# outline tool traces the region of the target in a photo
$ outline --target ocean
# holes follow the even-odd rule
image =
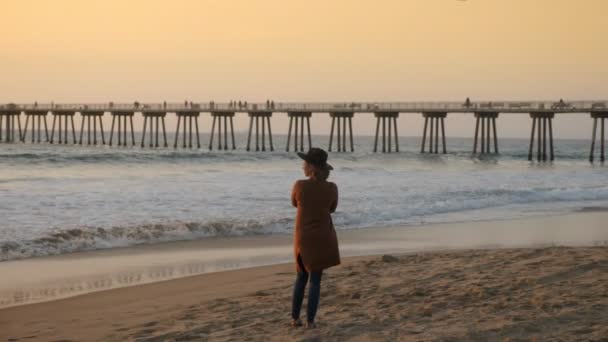
[[[302,163],[294,152],[284,152],[286,136],[274,135],[275,152],[245,152],[246,133],[236,133],[238,150],[228,151],[188,150],[184,149],[33,144],[0,144],[0,261],[172,241],[251,235],[288,234],[292,233],[295,211],[290,202],[291,187],[296,180],[303,178]],[[589,140],[555,140],[555,163],[527,162],[528,139],[499,139],[500,156],[475,157],[471,155],[473,140],[468,138],[448,138],[448,155],[420,155],[420,137],[400,137],[400,153],[385,154],[372,152],[374,137],[356,136],[355,153],[330,153],[329,161],[335,168],[329,179],[338,184],[340,199],[334,222],[338,230],[396,226],[406,227],[429,223],[481,221],[552,215],[574,211],[608,207],[608,177],[605,165],[588,163]],[[327,149],[328,136],[313,136],[313,145]],[[208,135],[202,134],[202,142],[207,142]]]

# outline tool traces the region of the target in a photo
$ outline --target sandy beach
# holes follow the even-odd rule
[[[288,315],[293,274],[293,265],[281,265],[215,273],[152,284],[101,292],[58,301],[0,310],[1,339],[11,341],[256,341],[264,340],[283,341],[396,341],[453,340],[467,341],[554,340],[586,340],[605,341],[608,334],[608,247],[549,247],[531,248],[418,253],[398,256],[377,256],[347,259],[343,266],[327,271],[323,284],[318,329],[290,328]]]
[[[139,285],[88,293],[64,299],[0,309],[0,340],[17,341],[196,341],[320,340],[342,341],[507,340],[605,340],[608,335],[608,253],[604,225],[606,212],[588,212],[547,218],[413,227],[409,229],[385,228],[383,239],[371,239],[366,231],[344,232],[341,236],[345,250],[356,248],[355,240],[369,247],[361,252],[371,254],[385,247],[391,254],[345,257],[341,266],[329,270],[324,275],[317,329],[289,328],[290,299],[295,270],[291,263],[216,272]],[[3,265],[25,267],[22,274],[36,273],[35,267],[46,267],[52,272],[52,264],[64,265],[78,259],[84,260],[90,265],[97,259],[102,269],[141,255],[187,252],[183,244],[78,254],[53,258],[32,259]],[[289,241],[287,236],[266,243],[279,250]],[[413,244],[399,252],[386,241],[405,244],[407,239]],[[9,274],[10,267],[5,267],[7,283],[16,274]],[[446,246],[440,237],[442,233],[452,243]],[[111,253],[112,263],[104,260],[104,253]],[[246,247],[248,242],[236,240]]]

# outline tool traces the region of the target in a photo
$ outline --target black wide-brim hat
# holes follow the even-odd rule
[[[333,170],[333,167],[327,163],[328,156],[327,152],[320,148],[311,148],[307,153],[297,152],[298,156],[307,162],[319,168],[330,170]]]

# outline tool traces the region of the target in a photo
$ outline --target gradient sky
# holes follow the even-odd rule
[[[608,99],[608,0],[369,0],[319,0],[299,1],[273,0],[128,0],[21,0],[17,1],[1,0],[3,13],[0,26],[0,102],[128,102],[197,101],[243,99],[250,101],[332,101],[449,100],[560,99]],[[558,137],[588,137],[591,128],[588,116],[570,116],[558,118],[555,127]],[[530,123],[525,115],[503,119],[499,122],[500,136],[527,136]],[[452,116],[446,128],[451,136],[471,136],[473,119],[465,116]],[[420,135],[422,120],[416,115],[401,118],[401,135]],[[355,130],[362,135],[374,132],[371,117],[357,120]],[[316,133],[324,133],[325,118],[312,123]],[[244,118],[237,121],[238,130],[247,126]],[[279,133],[287,120],[279,120]]]

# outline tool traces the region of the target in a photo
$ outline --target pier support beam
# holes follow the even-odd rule
[[[250,121],[247,144],[246,150],[249,151],[251,150],[251,140],[255,121],[255,151],[260,151],[260,125],[261,127],[261,150],[266,152],[266,125],[268,129],[268,135],[270,147],[270,151],[274,151],[273,141],[272,139],[271,122],[272,112],[249,112]],[[261,121],[261,126],[260,123],[260,119]]]
[[[591,143],[591,148],[589,158],[590,162],[594,161],[595,148],[596,136],[598,125],[598,120],[600,120],[600,161],[603,163],[605,160],[605,119],[608,118],[608,112],[595,112],[590,114],[593,120],[592,138]]]
[[[48,110],[25,110],[26,119],[24,128],[23,133],[22,140],[25,141],[27,136],[28,126],[30,127],[31,137],[31,143],[42,143],[42,126],[44,123],[45,142],[49,142],[49,135],[47,121]],[[31,125],[29,124],[31,119]]]
[[[181,112],[176,112],[177,117],[178,119],[175,134],[174,148],[177,148],[178,146],[180,131],[180,124],[182,127],[182,148],[193,148],[193,123],[194,123],[196,139],[196,147],[200,149],[199,120],[200,112],[189,111],[187,112],[183,111]],[[164,117],[163,120],[163,133],[165,133],[164,130]]]
[[[290,150],[290,145],[292,134],[292,127],[294,134],[294,151],[304,152],[304,122],[306,122],[307,128],[309,150],[312,147],[310,121],[312,114],[311,112],[288,112],[289,122],[289,126],[287,142],[286,151],[289,152]],[[293,126],[295,120],[295,128]],[[298,133],[300,134],[298,140]]]
[[[478,148],[478,140],[480,143],[480,154],[491,154],[491,137],[493,134],[494,153],[498,155],[498,144],[496,122],[499,113],[495,112],[476,112],[475,115],[476,121],[474,141],[473,154],[477,154]],[[481,132],[480,129],[480,122],[481,124]]]
[[[233,119],[236,113],[232,111],[215,111],[210,113],[213,119],[212,123],[212,127],[209,144],[209,150],[213,150],[213,144],[216,126],[217,126],[218,150],[228,150],[228,121],[230,124],[230,129],[232,145],[232,150],[236,149],[235,139],[234,134],[234,128]],[[222,120],[223,122],[224,135],[222,140]]]
[[[428,153],[432,153],[439,154],[439,127],[441,124],[441,129],[442,145],[443,149],[442,153],[445,154],[447,153],[446,147],[445,126],[444,121],[447,116],[447,112],[426,112],[422,114],[425,119],[423,132],[423,136],[421,146],[421,153],[425,153],[425,147],[427,135],[427,130],[428,132],[429,141],[428,148]],[[429,125],[429,120],[430,122],[430,128]]]
[[[3,142],[11,143],[17,141],[23,141],[23,136],[20,117],[22,112],[19,110],[4,110],[0,112],[0,142],[5,141]],[[16,139],[15,133],[19,134]],[[5,133],[3,138],[2,130]]]
[[[395,152],[399,152],[398,132],[397,123],[397,119],[399,116],[399,112],[375,112],[374,115],[376,117],[377,121],[374,144],[374,152],[378,152],[378,143],[380,132],[382,135],[382,153],[392,153],[393,131],[394,133]],[[380,126],[382,126],[382,133],[380,130]]]
[[[163,139],[163,146],[168,148],[168,144],[166,134],[165,118],[167,113],[164,111],[146,111],[141,113],[144,118],[143,129],[141,139],[141,148],[145,147],[146,132],[148,127],[149,133],[149,140],[150,138],[149,147],[152,148],[154,147],[159,148],[159,140],[160,130],[162,127]],[[133,131],[132,121],[131,119],[131,128]],[[133,145],[135,145],[135,141],[133,137]],[[126,142],[126,134],[125,136],[125,144]]]
[[[134,132],[133,121],[134,111],[111,111],[112,119],[111,127],[110,131],[109,146],[112,146],[113,142],[114,134],[114,128],[116,124],[116,131],[117,139],[117,146],[127,146],[127,136],[129,123],[131,134],[132,146],[136,146]],[[145,133],[142,137],[142,148],[143,146],[143,139]]]
[[[346,152],[347,148],[347,132],[350,137],[350,151],[354,153],[354,144],[352,130],[352,119],[355,113],[351,112],[330,112],[330,116],[332,120],[330,134],[328,151],[331,152],[332,150],[334,135],[334,130],[336,127],[337,137],[337,152]],[[337,127],[335,126],[337,121]],[[347,130],[347,125],[348,127],[348,133]]]
[[[102,120],[104,113],[103,111],[90,111],[81,111],[81,123],[79,143],[81,146],[83,142],[83,137],[85,129],[85,121],[87,128],[87,145],[97,145],[97,122],[99,122],[101,138],[101,143],[105,146],[105,135],[103,127],[103,122]],[[91,137],[91,133],[93,133],[93,137]]]
[[[532,112],[529,116],[533,119],[531,133],[528,158],[529,162],[533,160],[533,151],[535,134],[537,134],[537,161],[547,161],[547,140],[549,143],[549,160],[554,161],[553,135],[552,126],[552,121],[554,117],[554,113],[548,112]],[[549,134],[549,139],[547,139],[547,130]]]
[[[71,123],[72,135],[72,140],[75,145],[77,143],[75,126],[74,123],[74,119],[75,111],[68,111],[56,110],[51,112],[53,119],[51,131],[50,143],[53,144],[55,135],[55,127],[57,127],[57,135],[59,144],[67,144],[69,137],[69,128],[68,124]]]

